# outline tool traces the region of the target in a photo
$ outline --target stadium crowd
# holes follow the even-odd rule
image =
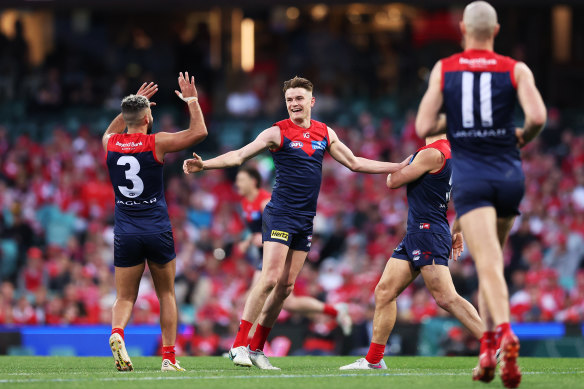
[[[61,44],[40,68],[30,68],[26,56],[26,41],[18,33],[11,41],[0,35],[1,99],[22,102],[25,112],[52,115],[65,107],[90,105],[111,113],[133,85],[164,73],[173,80],[174,69],[192,69],[200,81],[201,103],[210,125],[209,143],[199,147],[210,156],[233,146],[213,133],[215,116],[226,114],[241,120],[276,117],[283,113],[278,72],[314,76],[317,88],[316,119],[325,118],[354,153],[372,159],[400,161],[422,144],[414,132],[414,111],[370,109],[356,99],[347,106],[337,97],[373,88],[376,77],[368,71],[357,72],[372,78],[362,85],[356,77],[347,78],[351,70],[330,65],[344,63],[337,58],[355,55],[354,48],[320,32],[318,26],[291,39],[290,48],[278,48],[287,67],[261,56],[272,51],[261,49],[255,71],[249,76],[236,75],[229,83],[199,59],[209,42],[204,34],[174,42],[174,61],[146,61],[153,54],[167,53],[173,45],[160,45],[139,28],[124,31],[107,56],[110,73],[103,75],[91,56]],[[58,123],[47,128],[41,137],[13,133],[12,121],[0,122],[0,324],[53,325],[110,323],[111,307],[115,298],[113,282],[113,193],[105,165],[101,137],[79,118],[82,124]],[[562,119],[562,110],[551,109],[548,125],[541,138],[523,151],[526,191],[519,217],[506,249],[506,274],[510,288],[513,321],[584,322],[584,135],[573,132]],[[183,351],[196,355],[213,355],[229,349],[253,271],[237,244],[246,233],[233,186],[234,171],[212,171],[184,177],[180,169],[184,155],[175,154],[166,157],[166,195],[177,251],[177,291],[182,323],[193,324],[196,329],[181,339]],[[323,165],[323,177],[312,247],[295,289],[297,295],[313,295],[329,303],[347,302],[357,328],[372,320],[373,291],[388,258],[405,233],[407,210],[405,189],[387,190],[384,176],[359,175],[326,158]],[[398,320],[414,324],[443,314],[419,279],[398,298]],[[458,293],[476,304],[477,280],[471,258],[465,255],[449,265]],[[149,275],[143,278],[132,324],[157,323],[159,306]],[[334,321],[315,316],[304,350],[331,352],[334,348]],[[268,190],[273,179],[271,159],[266,153],[251,161],[262,172]],[[156,116],[156,130],[175,131],[179,128],[173,115]],[[394,45],[388,57],[414,61],[406,43]],[[296,60],[304,43],[310,42],[311,62],[300,66]],[[360,54],[361,64],[375,61],[375,45]],[[397,66],[395,76],[383,84],[386,92],[403,72]],[[157,66],[142,69],[123,65],[148,62]],[[407,83],[403,87],[416,96],[416,90]],[[279,320],[296,320],[285,312]]]
[[[106,173],[100,139],[81,129],[74,137],[56,128],[51,141],[39,144],[22,135],[12,142],[3,137],[0,182],[2,269],[2,284],[0,288],[0,324],[81,324],[108,323],[114,295],[112,271],[113,249],[112,215],[113,195]],[[564,130],[558,145],[544,149],[542,141],[524,150],[524,168],[527,176],[526,197],[522,204],[522,213],[508,244],[506,260],[511,292],[511,308],[514,321],[545,321],[578,322],[584,318],[584,138]],[[215,353],[219,347],[219,338],[213,331],[213,327],[235,328],[253,270],[236,244],[245,233],[229,171],[212,171],[193,176],[169,175],[166,192],[177,249],[177,293],[184,322],[196,324],[198,338],[191,338],[193,353]],[[369,319],[374,287],[386,261],[403,235],[407,209],[404,190],[389,191],[385,188],[383,176],[358,175],[331,161],[329,156],[323,167],[324,173],[312,249],[295,291],[299,295],[314,295],[330,303],[347,302],[356,324]],[[390,120],[377,123],[364,112],[356,126],[337,127],[340,135],[358,154],[373,158],[397,160],[416,149],[420,142],[412,136],[411,122],[401,131],[393,131]],[[400,320],[415,323],[442,313],[421,283],[416,283],[398,298]],[[144,277],[132,323],[156,323],[159,308],[150,277]],[[450,266],[457,290],[465,297],[476,303],[476,278],[471,259],[464,257]],[[270,166],[261,159],[254,161],[270,182]],[[318,318],[322,331],[331,331],[335,325]],[[174,157],[167,168],[179,171],[180,158]]]

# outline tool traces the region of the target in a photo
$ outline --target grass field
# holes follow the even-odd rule
[[[228,359],[217,357],[180,357],[181,365],[187,369],[186,373],[160,372],[160,357],[140,357],[132,358],[137,371],[122,373],[115,370],[112,358],[90,357],[0,357],[0,388],[81,388],[85,389],[122,387],[126,389],[151,387],[158,388],[233,388],[242,389],[251,388],[306,389],[315,388],[332,389],[355,388],[367,389],[376,388],[405,388],[409,389],[422,388],[487,388],[485,384],[471,381],[471,370],[477,358],[455,357],[386,357],[389,370],[373,371],[340,372],[337,367],[354,361],[355,357],[291,357],[271,359],[274,365],[282,368],[281,372],[261,371],[255,368],[235,368]],[[584,388],[584,359],[563,359],[521,358],[520,363],[524,374],[521,388]],[[498,375],[488,388],[503,388]]]

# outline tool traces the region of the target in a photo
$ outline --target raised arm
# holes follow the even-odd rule
[[[166,153],[181,151],[198,143],[205,139],[207,135],[207,130],[201,109],[198,103],[198,95],[196,90],[194,77],[189,77],[188,71],[184,74],[181,72],[178,78],[180,92],[175,90],[176,95],[188,104],[190,119],[189,127],[185,130],[175,133],[160,132],[156,134],[156,150],[157,156],[161,161]]]
[[[535,80],[531,71],[524,63],[520,62],[515,65],[515,69],[514,73],[517,86],[517,91],[519,102],[525,115],[525,121],[522,129],[518,129],[516,134],[518,138],[519,145],[522,146],[534,139],[543,129],[546,121],[547,114],[545,105],[539,92],[535,84]]]
[[[431,173],[439,171],[444,166],[445,160],[445,156],[438,150],[433,148],[429,148],[419,151],[412,163],[393,173],[388,175],[387,180],[387,186],[392,189],[395,189],[407,184],[416,180],[425,174],[431,172]]]
[[[102,138],[102,144],[105,150],[107,150],[107,144],[109,139],[111,135],[115,134],[119,134],[123,132],[126,128],[126,124],[123,118],[121,112],[110,124],[104,134]],[[137,95],[144,96],[149,99],[158,91],[158,85],[151,82],[148,84],[144,82],[136,94]],[[153,102],[149,102],[151,107],[157,104]]]
[[[383,174],[395,172],[407,164],[408,158],[400,163],[383,162],[355,156],[351,150],[339,139],[334,130],[328,128],[329,137],[330,144],[328,150],[331,156],[337,161],[348,168],[352,171],[356,172],[376,174]]]
[[[441,77],[442,66],[440,60],[434,67],[430,76],[428,88],[421,101],[418,111],[415,124],[417,135],[423,139],[428,136],[438,134],[444,132],[446,128],[446,120],[445,115],[438,115],[443,102],[443,96],[441,88]]]
[[[265,150],[279,148],[281,139],[279,127],[274,126],[265,130],[257,136],[255,140],[240,149],[228,152],[217,157],[204,161],[195,153],[193,153],[194,158],[185,160],[183,164],[183,171],[187,174],[198,172],[203,170],[218,169],[239,166],[249,159]]]

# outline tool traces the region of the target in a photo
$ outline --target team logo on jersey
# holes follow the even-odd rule
[[[276,230],[272,230],[271,233],[271,238],[280,240],[287,241],[289,237],[289,233],[287,232]]]
[[[303,142],[299,141],[294,141],[290,142],[290,147],[295,148],[302,148],[303,146]]]
[[[303,137],[307,139],[310,138],[310,133],[308,132],[304,132],[303,135]]]
[[[419,228],[420,229],[424,229],[429,230],[430,228],[430,223],[420,223]]]
[[[324,150],[326,147],[326,140],[322,140],[320,141],[312,141],[312,149],[315,150]]]

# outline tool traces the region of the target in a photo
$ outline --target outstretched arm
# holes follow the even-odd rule
[[[416,180],[426,173],[439,171],[443,167],[445,160],[445,156],[438,150],[433,148],[429,148],[419,151],[412,163],[393,173],[388,175],[387,180],[387,186],[392,189],[395,189],[407,184]]]
[[[442,65],[439,60],[434,67],[430,76],[428,88],[421,101],[418,111],[415,124],[417,135],[423,139],[428,136],[438,134],[444,132],[446,128],[446,119],[445,115],[438,115],[443,102],[443,96],[441,88],[441,77]]]
[[[243,147],[237,150],[231,151],[209,160],[203,161],[201,157],[193,153],[194,158],[185,160],[183,164],[183,171],[187,174],[198,172],[203,170],[218,169],[239,166],[244,162],[265,150],[271,148],[276,148],[280,146],[280,131],[279,127],[275,126],[267,129],[260,133],[254,141]]]
[[[328,150],[330,154],[334,159],[348,168],[352,171],[356,172],[376,174],[395,172],[407,164],[409,158],[399,163],[383,162],[355,156],[351,150],[343,143],[340,140],[332,128],[328,128],[329,137],[330,144]]]
[[[160,132],[156,134],[156,148],[157,156],[161,161],[166,153],[181,151],[198,143],[205,139],[207,135],[207,130],[201,109],[198,103],[198,94],[195,85],[194,77],[189,77],[188,71],[184,74],[181,72],[178,78],[180,92],[175,90],[176,95],[187,103],[190,116],[189,128],[185,130],[175,133]]]
[[[126,124],[123,118],[121,112],[110,124],[107,129],[102,138],[102,144],[105,150],[107,150],[107,144],[110,136],[114,134],[119,134],[123,132],[126,128]],[[137,95],[144,96],[149,99],[158,91],[158,85],[151,82],[148,84],[144,82],[136,94]],[[157,104],[151,101],[149,106],[154,106]]]
[[[546,121],[547,111],[541,96],[535,84],[535,80],[531,71],[524,63],[520,62],[515,65],[514,73],[517,85],[517,91],[519,102],[525,114],[525,122],[523,128],[516,130],[519,146],[521,147],[532,140],[543,130]]]

